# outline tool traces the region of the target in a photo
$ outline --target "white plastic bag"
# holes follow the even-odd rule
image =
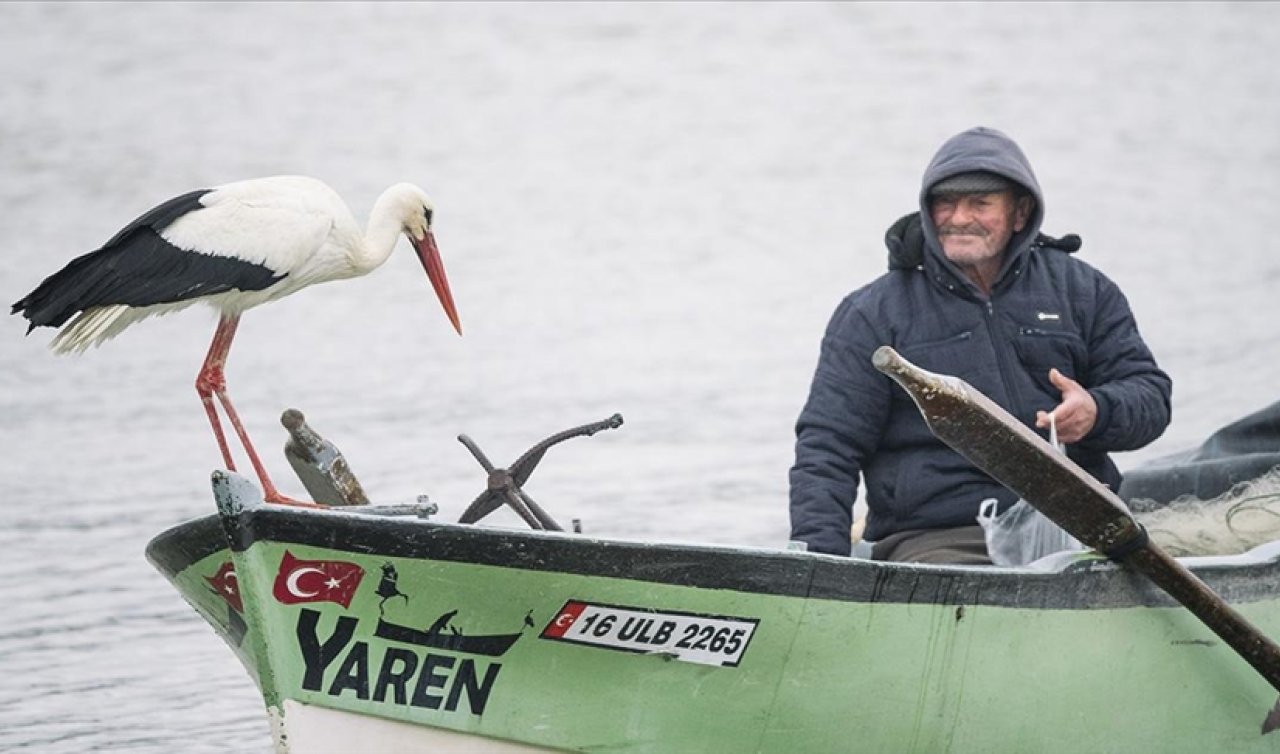
[[[978,522],[984,530],[988,552],[994,564],[1004,566],[1018,566],[1027,564],[1053,553],[1065,550],[1082,550],[1083,545],[1064,530],[1025,501],[1021,499],[1003,513],[996,515],[997,499],[989,498],[981,503],[978,518]]]
[[[977,521],[984,531],[988,552],[994,564],[1004,566],[1016,566],[1025,565],[1053,553],[1065,550],[1082,550],[1083,545],[1055,523],[1024,500],[1020,499],[1006,511],[997,515],[997,499],[989,498],[981,502]],[[1050,413],[1050,443],[1060,451],[1064,450],[1057,440],[1056,425]]]

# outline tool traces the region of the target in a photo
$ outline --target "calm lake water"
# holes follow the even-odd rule
[[[467,335],[453,335],[412,255],[403,250],[371,277],[313,289],[245,316],[227,371],[231,394],[285,492],[302,493],[281,456],[280,411],[294,405],[341,447],[371,495],[390,503],[428,493],[452,520],[484,486],[483,474],[454,436],[467,432],[501,465],[550,432],[622,412],[624,428],[553,449],[528,489],[558,519],[581,518],[589,531],[619,536],[782,546],[787,538],[786,473],[792,454],[792,424],[806,393],[823,327],[838,299],[884,270],[883,228],[914,206],[920,172],[945,137],[978,123],[1002,128],[1023,144],[1046,190],[1046,232],[1082,234],[1082,255],[1125,288],[1146,338],[1174,380],[1174,424],[1157,444],[1118,459],[1123,468],[1198,444],[1215,427],[1277,400],[1280,251],[1280,5],[486,4],[0,4],[0,249],[0,288],[7,303],[159,201],[194,188],[276,173],[314,174],[337,188],[361,218],[384,186],[406,179],[426,187],[437,204],[437,232]],[[0,428],[5,486],[0,593],[0,751],[267,752],[271,745],[258,694],[229,651],[143,559],[144,544],[161,529],[213,510],[207,477],[220,460],[192,386],[216,320],[201,308],[144,324],[82,358],[55,357],[13,317],[0,338]]]

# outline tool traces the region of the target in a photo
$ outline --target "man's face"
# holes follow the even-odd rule
[[[933,198],[930,203],[930,212],[946,257],[956,264],[967,267],[1000,260],[1012,236],[1025,227],[1031,212],[1031,199],[1016,200],[1012,192],[1003,191],[994,193],[945,195]]]

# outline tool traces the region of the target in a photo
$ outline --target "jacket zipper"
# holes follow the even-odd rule
[[[1016,388],[1009,378],[1007,358],[1004,342],[998,336],[995,320],[994,301],[989,297],[985,302],[986,321],[988,336],[994,350],[1001,383],[1012,406],[1020,409],[1022,405],[1021,397]]]

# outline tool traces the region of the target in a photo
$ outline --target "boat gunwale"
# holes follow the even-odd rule
[[[172,576],[222,549],[245,550],[258,541],[284,542],[380,557],[421,559],[639,581],[697,588],[731,590],[764,595],[884,604],[978,605],[1024,609],[1078,610],[1176,606],[1176,602],[1140,577],[1097,557],[1064,558],[1041,569],[891,563],[797,551],[687,543],[649,543],[572,534],[465,525],[402,516],[370,515],[377,512],[315,510],[268,505],[247,508],[225,523],[216,513],[180,524],[156,536],[147,547],[148,560]],[[1280,543],[1269,543],[1243,555],[1185,559],[1187,565],[1228,601],[1237,605],[1279,598]]]

